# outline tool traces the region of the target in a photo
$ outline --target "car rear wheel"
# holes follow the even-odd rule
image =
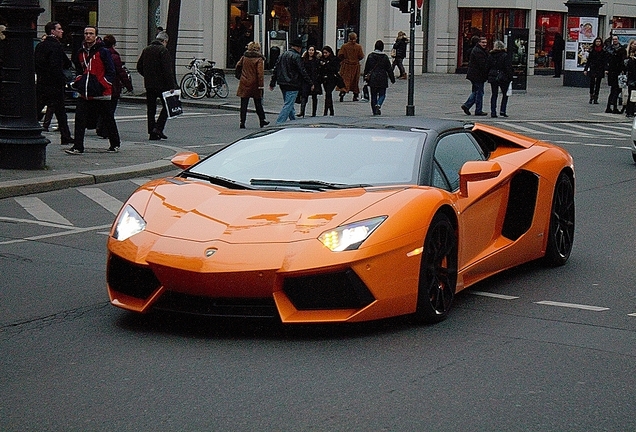
[[[439,212],[432,220],[425,241],[420,270],[417,307],[415,315],[418,321],[429,323],[435,323],[445,319],[451,307],[456,288],[457,274],[457,238],[455,230],[448,217]]]
[[[561,173],[557,181],[554,192],[548,237],[547,242],[546,253],[543,260],[545,265],[552,266],[557,266],[564,265],[568,259],[572,250],[575,224],[575,214],[574,189],[572,181],[567,174]]]

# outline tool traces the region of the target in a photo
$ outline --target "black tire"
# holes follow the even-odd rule
[[[182,94],[188,98],[197,99],[202,99],[208,93],[209,89],[205,80],[197,78],[192,73],[188,73],[182,78],[180,86]]]
[[[212,77],[212,81],[214,92],[214,94],[220,98],[227,98],[229,94],[229,87],[224,77],[220,75],[215,75]]]
[[[573,244],[575,224],[575,215],[574,188],[572,180],[567,174],[562,172],[558,177],[554,192],[552,204],[546,251],[543,261],[546,266],[560,266],[566,263],[570,255]]]
[[[448,217],[441,213],[437,213],[433,219],[429,227],[424,244],[424,249],[422,254],[419,281],[417,308],[415,316],[418,321],[426,323],[436,323],[444,320],[447,316],[451,307],[456,288],[457,276],[457,258],[458,252],[456,232]]]

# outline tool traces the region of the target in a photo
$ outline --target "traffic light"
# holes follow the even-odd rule
[[[251,15],[260,15],[262,12],[261,6],[262,4],[262,0],[248,0],[248,14]]]
[[[394,7],[399,8],[402,13],[409,13],[409,4],[410,0],[392,0],[391,2],[391,6]]]

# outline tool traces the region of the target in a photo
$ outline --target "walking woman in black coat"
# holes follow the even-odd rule
[[[513,77],[514,72],[510,58],[506,51],[505,45],[502,41],[496,40],[493,45],[493,50],[491,51],[487,61],[488,65],[488,81],[491,85],[491,117],[497,118],[497,110],[498,90],[500,89],[502,93],[502,100],[499,114],[503,117],[508,117],[506,112],[508,99],[507,90]]]
[[[597,37],[590,48],[585,66],[584,67],[584,75],[588,76],[590,80],[590,96],[589,103],[598,104],[598,100],[601,82],[605,74],[606,54],[603,44],[603,40],[599,37]]]
[[[375,41],[374,51],[368,55],[365,65],[363,76],[369,78],[367,82],[369,86],[371,95],[371,108],[374,115],[381,115],[381,107],[385,99],[389,78],[393,84],[396,81],[390,61],[387,55],[383,52],[384,48],[384,44],[382,40]]]
[[[301,91],[301,107],[299,117],[305,117],[306,106],[310,95],[312,99],[312,117],[316,116],[317,104],[318,101],[317,96],[322,93],[321,86],[321,81],[319,73],[319,60],[321,56],[320,51],[317,51],[314,46],[309,46],[302,56],[302,61],[305,69],[311,78],[314,85],[312,91],[312,86],[304,82]]]
[[[340,60],[335,56],[331,46],[324,46],[322,50],[322,55],[319,64],[319,73],[325,93],[325,99],[323,116],[329,115],[334,116],[334,111],[333,98],[332,93],[341,78],[339,74],[340,64]]]

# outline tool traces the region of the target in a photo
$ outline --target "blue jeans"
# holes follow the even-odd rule
[[[483,112],[484,82],[477,82],[471,81],[472,85],[472,91],[466,102],[464,104],[469,110],[474,104],[476,108],[475,110],[475,114]]]
[[[380,87],[371,87],[370,90],[371,98],[370,103],[371,101],[371,109],[375,114],[375,106],[377,105],[381,107],[386,97],[386,88]]]
[[[298,90],[294,91],[287,91],[281,89],[283,97],[284,103],[282,108],[276,121],[276,124],[281,124],[285,122],[289,117],[289,120],[296,120],[294,106],[296,98],[298,94]]]

